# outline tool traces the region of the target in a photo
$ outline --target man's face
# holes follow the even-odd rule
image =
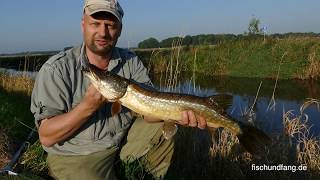
[[[118,37],[120,36],[121,32],[122,25],[121,24],[116,17],[109,13],[103,12],[98,12],[90,16],[84,13],[84,15],[82,21],[82,29],[84,41],[85,44],[89,50],[96,54],[103,56],[107,55],[111,53],[113,47],[116,45]]]

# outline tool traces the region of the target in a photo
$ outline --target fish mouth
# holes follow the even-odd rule
[[[127,90],[128,82],[128,80],[116,74],[114,74],[108,71],[104,71],[99,69],[95,66],[91,64],[88,65],[88,66],[82,69],[82,71],[84,74],[101,94],[107,99],[110,101],[115,101],[120,98],[124,96]]]
[[[87,78],[92,82],[90,83],[96,84],[93,82],[99,82],[100,80],[99,76],[89,67],[85,67],[87,68],[83,68],[82,71]]]
[[[94,65],[92,64],[88,64],[87,66],[82,68],[82,72],[90,78],[91,80],[100,81],[106,74],[106,72],[98,68]],[[92,79],[88,76],[90,75],[94,78]]]

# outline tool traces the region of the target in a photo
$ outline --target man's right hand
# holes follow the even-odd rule
[[[101,93],[91,84],[90,84],[84,96],[82,101],[80,102],[82,103],[88,108],[89,108],[94,112],[100,107],[107,101]]]

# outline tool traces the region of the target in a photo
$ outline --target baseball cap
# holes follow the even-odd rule
[[[122,18],[124,14],[123,10],[117,0],[85,0],[83,11],[84,9],[87,15],[91,15],[97,12],[102,12],[100,11],[108,12],[116,16],[119,21],[122,22]]]

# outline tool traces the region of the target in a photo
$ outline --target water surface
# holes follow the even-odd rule
[[[320,81],[287,80],[278,80],[276,87],[275,86],[276,80],[270,79],[249,78],[229,77],[212,77],[200,75],[199,74],[195,76],[195,83],[190,75],[186,74],[179,80],[178,87],[174,90],[181,93],[193,94],[201,96],[208,96],[216,94],[228,94],[233,95],[233,103],[231,107],[226,110],[232,116],[239,120],[248,120],[253,119],[257,125],[261,126],[266,131],[269,133],[280,133],[282,130],[282,123],[284,111],[285,112],[291,111],[292,117],[303,116],[302,120],[307,120],[307,124],[310,125],[310,132],[314,135],[320,135],[320,108],[319,110],[316,104],[311,105],[301,113],[300,108],[309,98],[320,99]],[[163,80],[160,84],[160,76],[162,76],[158,74],[153,76],[155,85],[159,87],[159,86],[164,84]],[[254,111],[253,116],[249,117],[246,115],[250,108]],[[272,99],[274,93],[274,102]],[[255,101],[255,105],[252,109],[252,107]],[[259,88],[261,82],[261,87]]]

